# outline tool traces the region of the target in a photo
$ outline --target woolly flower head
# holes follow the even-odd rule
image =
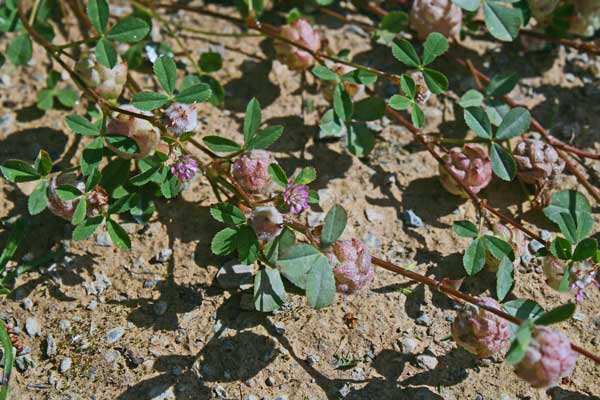
[[[194,105],[186,104],[177,102],[173,102],[165,111],[163,115],[163,119],[168,131],[177,137],[182,135],[184,133],[194,131],[198,125],[198,113]]]
[[[171,166],[171,170],[172,174],[176,176],[181,182],[189,181],[198,174],[199,170],[199,166],[198,162],[196,158],[190,155],[180,155],[176,160]]]
[[[457,147],[453,148],[443,157],[445,165],[458,176],[462,183],[475,193],[477,193],[487,186],[491,182],[492,176],[492,171],[491,162],[486,152],[482,147],[472,144],[466,144],[462,149]],[[463,189],[446,170],[440,163],[439,170],[442,184],[450,193],[466,197],[468,196]]]
[[[368,286],[372,281],[374,277],[374,269],[371,262],[371,256],[365,245],[360,241],[354,238],[349,240],[338,240],[329,248],[326,254],[330,263],[333,268],[337,289],[342,292],[351,293],[356,292]]]
[[[283,194],[283,200],[285,204],[289,207],[292,213],[298,214],[307,209],[308,209],[309,191],[309,187],[306,185],[294,184],[292,179],[290,179],[287,184],[285,190]]]
[[[276,163],[274,157],[268,152],[264,150],[252,150],[243,154],[235,160],[232,166],[232,175],[243,190],[253,197],[257,197],[269,195],[275,190],[275,184],[268,172],[268,168],[270,164]]]
[[[122,92],[127,79],[127,72],[128,68],[126,62],[118,60],[112,69],[105,66],[97,61],[95,53],[88,53],[81,56],[75,66],[75,70],[86,84],[101,97],[108,100],[113,100],[118,98]]]
[[[300,18],[292,23],[281,27],[280,36],[290,41],[301,45],[314,52],[320,51],[321,46],[321,36],[319,32],[313,28],[310,22],[304,18]],[[278,58],[292,70],[305,70],[311,67],[315,64],[315,58],[308,52],[281,40],[276,40],[274,45]]]

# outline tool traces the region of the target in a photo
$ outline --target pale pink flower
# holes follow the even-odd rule
[[[127,62],[119,60],[112,69],[101,64],[97,61],[95,53],[89,53],[81,56],[75,66],[75,70],[87,86],[88,86],[101,97],[108,100],[115,100],[119,97],[123,90],[127,79]]]
[[[451,1],[453,0],[415,0],[412,6],[409,17],[410,27],[416,31],[419,39],[424,40],[431,32],[438,32],[447,37],[458,39],[460,32],[462,20],[462,9]]]
[[[255,208],[250,218],[250,224],[254,229],[258,238],[258,239],[266,241],[273,239],[279,235],[283,228],[283,222],[284,222],[282,214],[278,211],[276,207],[270,205],[268,206],[260,206]]]
[[[316,52],[320,50],[321,46],[321,36],[319,32],[315,30],[307,19],[300,18],[292,23],[281,27],[280,36],[288,40],[303,46],[311,51]],[[291,70],[305,70],[313,66],[317,60],[308,52],[281,40],[276,40],[274,43],[275,50],[280,61],[287,65]]]
[[[337,289],[342,292],[351,293],[358,291],[368,286],[372,281],[374,277],[374,269],[371,262],[371,256],[368,250],[364,244],[355,238],[348,240],[338,240],[328,249],[326,254],[330,263],[333,268]]]
[[[171,166],[171,173],[176,176],[182,182],[189,181],[198,174],[199,170],[199,166],[198,162],[196,158],[190,155],[182,155],[176,159],[176,160]]]
[[[477,193],[487,186],[492,181],[492,169],[491,162],[485,150],[480,146],[473,144],[465,144],[462,149],[457,147],[453,148],[443,156],[444,162],[447,167],[455,173],[465,186],[475,193]],[[440,163],[439,168],[441,183],[452,194],[468,197],[467,193],[463,189],[446,170]]]
[[[194,105],[175,102],[164,111],[163,120],[168,132],[178,137],[187,132],[192,132],[197,128],[198,122],[198,113]]]
[[[290,179],[287,184],[285,190],[283,194],[283,200],[285,204],[289,207],[292,213],[298,214],[305,210],[309,207],[308,203],[309,197],[309,187],[306,185],[294,184],[292,179]]]
[[[556,150],[550,145],[538,139],[525,139],[518,143],[513,152],[513,154],[517,167],[517,175],[523,182],[536,185],[540,188],[552,183],[558,177],[565,167],[565,161],[561,159]]]
[[[160,134],[157,128],[153,126],[151,122],[145,119],[135,117],[128,114],[122,113],[111,119],[107,125],[106,132],[109,135],[119,135],[126,136],[135,141],[139,148],[139,152],[134,154],[126,153],[117,149],[108,143],[107,146],[120,157],[126,159],[140,159],[150,155],[154,154],[156,148],[160,141]],[[138,109],[132,105],[123,105],[119,108],[135,113],[150,116],[153,114]]]
[[[241,155],[232,165],[232,174],[235,179],[242,189],[252,196],[261,196],[271,194],[275,188],[275,184],[269,174],[268,169],[269,165],[276,162],[273,156],[268,152],[264,150],[252,150]]]

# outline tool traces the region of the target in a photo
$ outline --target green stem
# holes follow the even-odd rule
[[[56,45],[53,47],[57,50],[64,50],[64,49],[78,46],[82,44],[90,43],[98,41],[100,38],[99,36],[95,36],[89,38],[80,40],[65,44],[61,45]]]
[[[33,6],[32,11],[29,18],[29,24],[32,25],[34,24],[38,9],[39,8],[40,0],[35,0],[35,2]]]

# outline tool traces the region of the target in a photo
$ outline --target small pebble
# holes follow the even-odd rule
[[[410,209],[403,212],[402,217],[403,221],[406,226],[418,228],[423,227],[423,223],[422,219],[418,216]]]
[[[265,382],[267,385],[268,386],[274,386],[275,384],[275,379],[273,377],[269,376],[266,380]]]
[[[168,308],[168,304],[167,303],[163,301],[159,301],[153,305],[153,312],[158,316],[164,315],[166,312]]]
[[[26,298],[22,300],[22,305],[24,309],[28,311],[32,311],[33,307],[33,302],[31,299],[27,298]]]
[[[112,247],[113,244],[111,239],[108,233],[106,232],[102,232],[97,235],[95,240],[98,245],[106,247]]]
[[[350,394],[351,390],[351,387],[347,384],[343,384],[345,385],[341,387],[338,392],[339,393],[341,397],[345,398],[346,397]]]
[[[59,369],[61,373],[64,373],[70,369],[72,365],[72,361],[71,358],[67,357],[63,359],[60,364],[60,369]]]
[[[162,248],[156,256],[156,261],[160,263],[164,263],[167,262],[172,255],[173,254],[173,250],[169,248]]]
[[[437,366],[438,362],[437,358],[429,355],[421,355],[416,357],[416,361],[418,366],[422,368],[430,370],[434,370]]]
[[[421,314],[416,320],[417,325],[428,326],[431,324],[431,320],[430,316],[426,313],[421,313]]]
[[[119,327],[109,330],[106,334],[106,341],[108,344],[112,344],[116,342],[123,336],[125,332],[124,328],[120,327]]]
[[[87,309],[91,311],[95,310],[96,309],[98,304],[96,300],[93,300],[87,305]]]
[[[55,339],[52,334],[48,334],[46,338],[46,356],[48,357],[52,357],[56,355],[57,349],[57,344]]]
[[[228,397],[226,390],[221,386],[216,386],[214,390],[215,394],[218,397],[216,398],[220,398],[224,399]]]
[[[40,327],[39,322],[37,319],[33,318],[27,318],[26,320],[25,329],[27,333],[31,336],[35,336],[40,335]]]

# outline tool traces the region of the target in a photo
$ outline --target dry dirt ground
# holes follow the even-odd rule
[[[0,301],[0,313],[17,321],[32,364],[12,376],[13,399],[178,399],[241,398],[338,399],[599,399],[600,368],[580,357],[571,381],[547,392],[529,388],[499,359],[477,360],[447,337],[455,305],[444,296],[380,269],[370,290],[358,297],[338,295],[335,304],[318,312],[309,308],[299,294],[288,295],[289,303],[273,316],[242,310],[240,293],[222,291],[215,282],[216,271],[227,260],[211,255],[208,244],[219,227],[209,216],[208,207],[214,200],[205,180],[195,181],[179,199],[159,202],[156,214],[148,225],[125,224],[133,239],[133,250],[124,251],[102,245],[106,234],[81,242],[69,240],[72,227],[46,211],[31,219],[31,234],[19,255],[40,256],[61,245],[67,254],[47,268],[21,276],[13,293]],[[225,107],[202,106],[200,135],[220,134],[239,139],[245,103],[257,95],[269,123],[285,125],[284,137],[273,147],[280,162],[288,171],[310,164],[321,173],[315,185],[323,198],[309,218],[316,219],[337,201],[349,211],[348,235],[366,239],[374,254],[438,278],[461,275],[461,255],[468,243],[451,233],[453,220],[475,218],[475,207],[445,192],[439,183],[436,163],[405,129],[386,119],[380,121],[378,141],[369,159],[359,160],[347,153],[341,143],[317,141],[317,111],[302,113],[302,98],[312,99],[318,111],[327,104],[312,88],[300,93],[300,77],[273,60],[272,43],[262,38],[184,39],[194,54],[211,49],[223,52],[224,68],[216,74],[226,88]],[[451,51],[492,74],[510,68],[522,74],[522,85],[512,93],[558,136],[584,148],[600,151],[600,95],[598,75],[600,60],[562,48],[526,55],[518,43],[503,45],[480,39],[467,39]],[[43,147],[64,167],[76,162],[81,143],[64,123],[65,110],[38,111],[35,106],[36,90],[45,86],[46,55],[37,47],[32,65],[16,68],[8,63],[0,69],[0,163],[9,158],[33,159]],[[465,71],[443,58],[437,65],[450,76],[451,93],[433,99],[426,109],[429,132],[443,132],[446,136],[463,137],[467,131],[454,100],[475,84]],[[316,19],[334,49],[351,48],[357,61],[393,71],[402,72],[385,47],[370,43],[364,31],[321,16]],[[574,342],[600,354],[600,292],[592,290],[572,321],[559,325]],[[539,267],[529,264],[517,266],[517,283],[509,298],[531,298],[548,307],[568,301],[545,285]],[[519,185],[495,181],[483,195],[502,210],[519,213],[524,200]],[[26,214],[26,197],[10,183],[0,179],[0,218]],[[210,18],[178,14],[173,16],[204,30],[231,31],[231,24]],[[493,291],[494,277],[485,273],[464,283],[464,290],[476,295]],[[523,220],[555,235],[555,227],[547,223],[540,212],[524,211]],[[415,229],[402,223],[402,213],[410,209],[423,219],[423,226]],[[594,185],[599,183],[600,165],[588,162],[586,171]],[[24,330],[27,318],[39,321],[39,335],[29,336]],[[166,263],[155,262],[156,254],[165,247],[174,251]],[[577,188],[575,177],[566,175],[560,184],[565,188]],[[346,325],[343,316],[351,311],[357,319],[354,329]],[[48,337],[56,342],[56,354],[47,355]],[[59,372],[66,359],[72,360],[70,370]],[[389,94],[396,89],[383,85],[379,88]],[[7,231],[1,231],[0,244],[6,241]],[[76,33],[73,20],[65,28]]]

